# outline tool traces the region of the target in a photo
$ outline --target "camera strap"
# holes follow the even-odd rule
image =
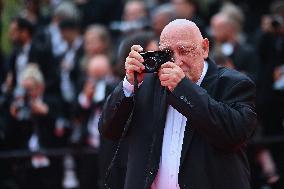
[[[134,99],[134,105],[135,105],[137,97],[138,89],[138,73],[136,72],[134,72],[134,97],[133,95]]]
[[[124,137],[125,137],[130,126],[130,123],[132,119],[134,111],[136,104],[137,97],[138,91],[138,73],[136,72],[134,72],[134,85],[133,102],[134,102],[133,105],[131,112],[127,121],[124,127],[124,129],[118,142],[117,146],[115,150],[115,152],[109,165],[107,169],[106,174],[104,180],[104,188],[107,189],[111,189],[109,185],[108,184],[108,179],[110,175],[111,170],[114,164],[120,148],[121,143]]]

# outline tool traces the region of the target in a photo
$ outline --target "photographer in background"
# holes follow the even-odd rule
[[[24,174],[17,174],[16,177],[20,188],[26,188],[33,189],[44,188],[48,189],[52,188],[56,189],[61,187],[62,172],[61,167],[61,160],[46,155],[40,154],[41,150],[49,148],[57,148],[65,144],[64,132],[62,132],[61,128],[57,128],[55,123],[61,108],[56,96],[48,95],[44,94],[45,84],[42,73],[39,70],[37,65],[29,63],[19,77],[19,88],[15,89],[14,97],[10,105],[11,121],[7,130],[7,144],[12,149],[30,150],[36,153],[31,158],[27,158],[24,162],[15,163],[15,169]]]
[[[223,10],[213,15],[210,21],[211,37],[212,46],[210,55],[216,62],[216,58],[220,54],[224,56],[232,62],[231,67],[247,75],[256,83],[257,77],[257,72],[259,62],[259,58],[254,47],[247,43],[244,37],[242,29],[243,25],[243,14],[240,8],[232,4],[227,4],[229,5],[224,6]]]
[[[19,86],[19,76],[26,66],[31,62],[37,64],[39,68],[43,75],[45,82],[45,89],[46,93],[54,93],[58,92],[58,78],[56,70],[56,64],[54,64],[54,58],[52,54],[51,44],[47,37],[40,32],[36,32],[33,24],[26,19],[21,17],[17,17],[11,21],[10,26],[10,36],[13,43],[13,50],[11,54],[8,59],[8,72],[5,80],[4,87],[8,93],[13,92],[14,89]]]
[[[148,14],[147,8],[145,2],[140,0],[135,0],[131,1],[127,1],[125,5],[123,10],[122,21],[118,22],[112,22],[110,25],[111,30],[115,31],[122,32],[123,35],[126,35],[142,29],[146,27],[149,27],[149,24],[147,20]]]
[[[273,1],[270,7],[271,15],[265,15],[262,19],[261,30],[258,34],[258,51],[260,58],[259,71],[257,87],[257,109],[259,117],[259,120],[262,126],[262,136],[267,137],[275,137],[277,136],[284,137],[284,131],[283,123],[284,117],[284,97],[283,99],[284,91],[284,1]],[[284,188],[284,166],[283,162],[284,156],[284,144],[280,142],[278,143],[273,143],[265,146],[266,150],[270,155],[274,166],[268,166],[262,163],[262,175],[263,181],[273,189],[280,189]],[[271,182],[272,178],[276,177],[279,177]],[[265,167],[271,167],[275,169],[268,169]],[[263,157],[268,157],[267,155]]]
[[[88,60],[86,67],[85,77],[80,86],[84,87],[80,91],[77,100],[77,106],[76,110],[77,118],[77,124],[74,129],[71,139],[73,143],[89,147],[97,150],[100,152],[97,154],[89,154],[83,155],[78,158],[78,175],[81,189],[98,188],[100,182],[100,178],[101,174],[100,171],[104,165],[103,165],[109,155],[105,154],[105,148],[108,143],[106,143],[107,141],[101,139],[98,129],[98,121],[101,114],[102,106],[107,96],[109,95],[116,85],[112,76],[111,65],[110,60],[108,56],[104,54],[98,54],[89,59]]]
[[[207,38],[203,38],[199,29],[194,22],[184,19],[177,19],[166,25],[160,36],[160,54],[171,54],[171,59],[158,65],[162,57],[148,57],[140,55],[143,49],[140,45],[131,46],[131,51],[125,61],[126,76],[107,99],[99,123],[99,128],[102,135],[107,138],[121,141],[121,137],[127,137],[129,146],[125,184],[124,189],[182,189],[191,188],[206,189],[210,188],[227,189],[250,189],[249,167],[245,153],[246,145],[256,127],[257,119],[255,111],[255,85],[247,76],[237,71],[218,66],[208,58],[209,48],[209,42]],[[155,60],[158,69],[152,73],[145,73]],[[134,91],[134,72],[138,72],[138,91]],[[108,186],[107,179],[104,186]]]
[[[139,0],[135,0],[131,1],[127,1],[124,6],[121,21],[115,21],[111,22],[109,26],[112,38],[114,43],[112,44],[120,44],[123,39],[128,36],[139,31],[145,30],[150,28],[149,18],[149,14],[145,1]],[[113,49],[116,51],[117,47],[116,45]]]

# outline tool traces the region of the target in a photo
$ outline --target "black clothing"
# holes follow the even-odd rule
[[[184,78],[177,86],[172,93],[160,86],[160,82],[156,74],[151,74],[146,75],[139,89],[136,105],[127,137],[129,144],[129,148],[125,186],[125,189],[132,189],[149,188],[158,172],[163,139],[163,133],[165,125],[167,105],[171,105],[188,119],[185,129],[181,157],[179,177],[179,185],[181,189],[241,189],[250,189],[250,174],[248,162],[245,153],[245,148],[247,141],[251,136],[257,124],[254,101],[255,99],[255,85],[248,77],[236,71],[219,67],[208,59],[208,70],[200,86],[197,85],[187,78]],[[107,100],[99,123],[99,128],[102,135],[106,137],[114,140],[119,138],[133,106],[133,98],[124,96],[122,83],[121,82]]]

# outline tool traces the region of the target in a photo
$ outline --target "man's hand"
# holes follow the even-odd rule
[[[83,92],[86,97],[88,101],[92,101],[93,96],[95,91],[95,86],[94,81],[93,81],[89,79],[90,80],[88,80],[85,82]]]
[[[49,109],[48,105],[40,100],[35,100],[31,101],[31,109],[33,114],[40,115],[46,115],[48,113]]]
[[[15,104],[16,103],[12,103],[10,107],[10,111],[11,115],[15,118],[17,117],[17,111],[18,113],[17,108]]]
[[[126,75],[127,80],[133,85],[134,83],[134,72],[138,72],[138,83],[141,83],[144,77],[144,73],[142,73],[145,68],[146,67],[142,64],[144,61],[143,57],[138,53],[143,51],[143,48],[139,45],[134,45],[131,47],[131,51],[126,59],[125,65]]]
[[[166,87],[171,91],[173,91],[177,85],[185,76],[185,75],[183,71],[179,66],[172,62],[168,62],[166,63],[161,65],[161,68],[160,68],[158,73],[161,84],[161,85]]]

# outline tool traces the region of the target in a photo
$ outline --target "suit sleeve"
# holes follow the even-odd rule
[[[197,132],[211,144],[219,149],[230,150],[238,149],[241,146],[247,141],[252,134],[257,124],[257,116],[256,116],[254,103],[255,97],[255,86],[250,80],[246,78],[233,83],[230,87],[224,88],[221,97],[218,101],[211,97],[206,90],[193,83],[190,79],[184,78],[178,85],[174,91],[169,96],[169,103],[187,118],[189,122],[189,126],[193,127]]]
[[[123,90],[123,85],[121,81],[119,84],[112,93],[108,96],[104,105],[103,108],[102,114],[99,121],[99,130],[102,135],[107,138],[113,140],[117,140],[120,138],[123,131],[125,125],[129,117],[134,104],[133,101],[133,97],[125,97]]]

